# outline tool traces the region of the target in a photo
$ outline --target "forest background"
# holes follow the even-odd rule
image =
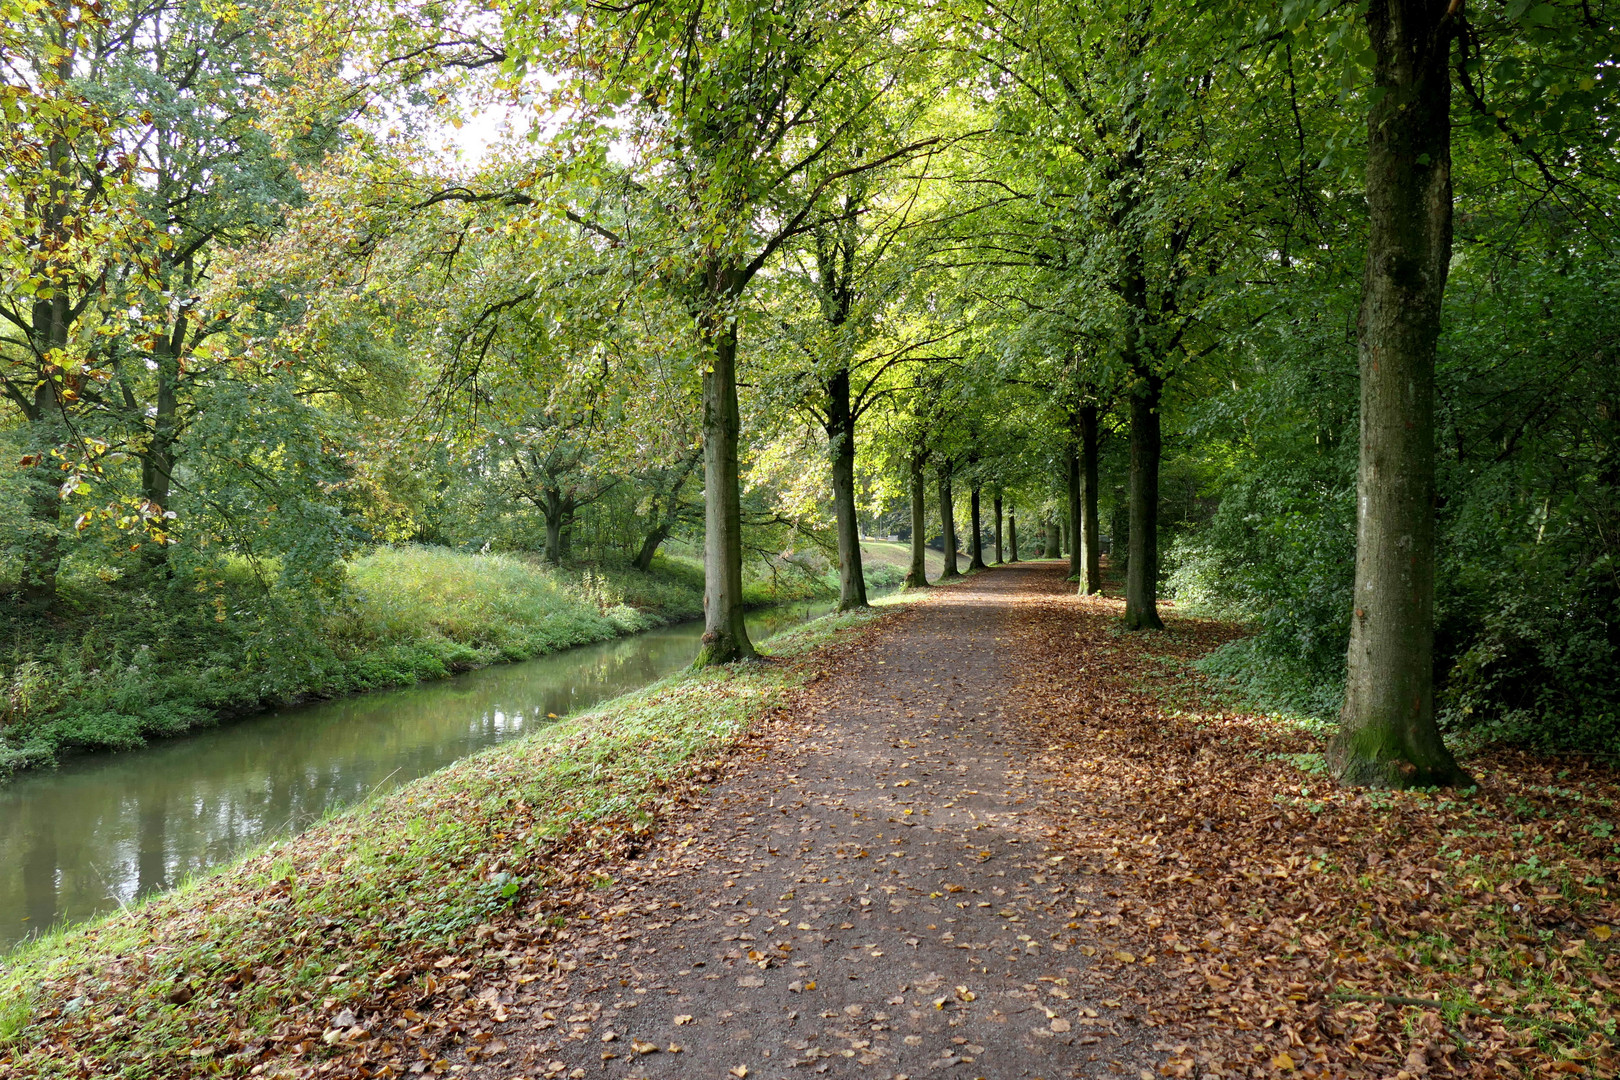
[[[1255,629],[1203,662],[1267,706],[1331,719],[1344,699],[1357,545],[1357,471],[1364,398],[1357,357],[1369,263],[1369,131],[1394,107],[1369,27],[1392,10],[1435,9],[1446,148],[1450,209],[1433,387],[1435,714],[1453,750],[1495,742],[1612,754],[1620,735],[1620,306],[1617,302],[1614,19],[1604,3],[1337,4],[922,3],[347,4],[5,0],[0,211],[0,386],[5,398],[0,564],[5,590],[0,772],[52,762],[66,750],[126,747],[268,703],[409,681],[708,613],[710,660],[749,655],[741,606],[823,587],[865,602],[857,533],[960,540],[974,560],[1063,551],[1082,590],[1098,587],[1100,549],[1129,580],[1132,626],[1155,626],[1159,599]]]

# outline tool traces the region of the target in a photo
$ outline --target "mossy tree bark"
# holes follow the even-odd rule
[[[1434,719],[1433,687],[1434,531],[1434,364],[1452,243],[1449,56],[1460,4],[1446,0],[1371,0],[1366,15],[1374,57],[1374,82],[1383,92],[1370,111],[1366,191],[1370,227],[1358,332],[1361,395],[1356,568],[1346,690],[1339,731],[1329,742],[1326,756],[1333,773],[1344,783],[1392,788],[1463,785],[1471,782],[1444,745]]]
[[[944,553],[944,566],[939,580],[952,579],[961,576],[957,559],[957,538],[955,526],[951,476],[951,461],[947,458],[940,466],[938,476],[938,486]]]
[[[926,478],[925,474],[926,452],[919,448],[913,451],[909,463],[909,480],[911,511],[910,564],[904,583],[905,588],[926,588],[928,584],[926,573]]]
[[[723,316],[718,325],[707,325],[710,362],[702,377],[705,488],[705,589],[704,593],[705,629],[694,667],[699,668],[753,658],[756,654],[748,636],[744,620],[742,577],[742,541],[738,455],[740,420],[736,382],[737,325],[733,319]]]
[[[1093,594],[1102,592],[1102,579],[1100,567],[1100,540],[1098,516],[1098,457],[1099,411],[1096,405],[1088,405],[1079,409],[1079,442],[1080,524],[1079,593]]]
[[[1126,599],[1125,626],[1130,630],[1163,629],[1163,623],[1157,610],[1159,469],[1162,450],[1159,408],[1163,379],[1151,373],[1142,373],[1131,398],[1129,550],[1126,578]]]

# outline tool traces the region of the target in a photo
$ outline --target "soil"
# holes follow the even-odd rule
[[[474,1075],[605,1077],[792,1077],[797,1075],[985,1078],[1153,1075],[1167,1045],[1154,1046],[1154,971],[1105,935],[1120,894],[1108,878],[1081,870],[1053,843],[1059,822],[1046,812],[1047,780],[1034,765],[1018,700],[1008,695],[1023,659],[1017,627],[1020,601],[1065,590],[1061,565],[1037,562],[983,573],[887,616],[831,664],[685,817],[666,821],[658,839],[570,916],[544,991],[522,975],[481,988],[483,998],[537,1002],[460,1062]]]

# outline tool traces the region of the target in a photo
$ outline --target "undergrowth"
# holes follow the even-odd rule
[[[265,707],[440,678],[495,662],[525,659],[702,615],[702,567],[695,560],[674,556],[657,558],[649,574],[622,567],[556,568],[527,557],[409,546],[381,549],[347,564],[344,580],[296,592],[267,581],[262,569],[231,561],[191,574],[181,569],[140,582],[104,581],[89,575],[67,575],[60,600],[47,614],[0,608],[0,774],[52,764],[66,751],[126,749]],[[745,583],[745,603],[759,605],[813,595],[825,589],[812,579],[755,573]]]

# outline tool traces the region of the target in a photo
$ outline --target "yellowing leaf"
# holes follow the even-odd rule
[[[1286,1053],[1281,1053],[1271,1059],[1271,1064],[1280,1071],[1290,1071],[1294,1069],[1296,1065],[1292,1058]]]
[[[677,1026],[688,1024],[694,1019],[691,1015],[679,1015],[674,1018],[674,1022]]]
[[[1133,963],[1137,959],[1134,954],[1126,951],[1116,951],[1111,955],[1114,959],[1122,963]]]
[[[1613,932],[1611,927],[1607,925],[1596,925],[1591,930],[1591,936],[1601,942],[1605,942],[1609,940]]]

